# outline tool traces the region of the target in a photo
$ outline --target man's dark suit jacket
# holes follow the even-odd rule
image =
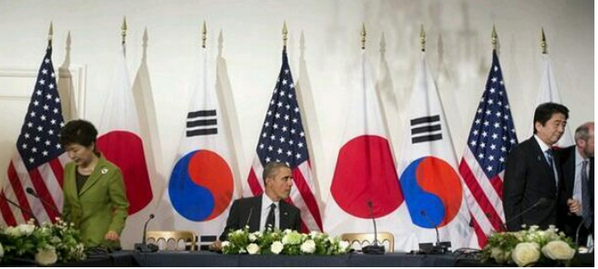
[[[575,239],[577,226],[582,222],[582,217],[571,213],[569,213],[569,209],[566,203],[567,199],[572,198],[574,189],[575,180],[576,152],[575,154],[576,146],[571,146],[560,151],[560,162],[563,172],[563,179],[564,185],[561,190],[562,194],[559,200],[559,220],[561,229],[569,236]],[[592,211],[594,208],[594,158],[590,158],[589,184],[591,205]],[[580,231],[579,235],[580,243],[585,243],[588,234],[588,230],[583,227]],[[589,228],[593,231],[593,226]]]
[[[228,233],[232,230],[243,229],[247,224],[249,227],[249,231],[253,232],[261,230],[260,223],[261,219],[262,197],[261,195],[255,197],[239,199],[233,202],[230,211],[225,228],[220,237],[221,242],[222,241],[226,240]],[[281,200],[279,203],[280,209],[280,230],[290,229],[299,231],[301,227],[301,221],[300,210],[294,206]]]
[[[556,211],[559,192],[558,192],[554,176],[551,170],[544,154],[535,138],[533,137],[515,146],[510,153],[507,160],[505,171],[503,191],[503,203],[507,227],[509,231],[514,231],[521,230],[521,224],[532,225],[537,225],[544,229],[552,224],[557,225],[557,213]],[[562,184],[562,177],[559,166],[559,155],[555,152],[554,159],[559,177],[559,188]],[[517,217],[523,211],[530,208],[541,199],[539,198],[545,198],[547,201],[522,215]]]

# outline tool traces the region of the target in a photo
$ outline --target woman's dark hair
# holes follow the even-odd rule
[[[96,142],[98,132],[91,122],[83,120],[72,120],[67,123],[62,129],[60,135],[60,143],[65,147],[71,144],[79,144],[86,147],[90,146]]]
[[[557,103],[553,103],[547,102],[549,103],[544,103],[538,106],[535,111],[534,116],[534,134],[538,133],[535,127],[535,123],[539,122],[543,126],[545,126],[546,122],[550,120],[554,114],[560,113],[564,115],[566,120],[570,116],[568,115],[569,111],[568,108],[563,105]]]

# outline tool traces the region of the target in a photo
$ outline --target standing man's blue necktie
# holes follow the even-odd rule
[[[554,163],[553,150],[551,149],[549,149],[545,151],[545,156],[550,168],[551,173],[553,176],[556,184],[558,187],[558,179],[556,173],[556,172],[554,169]]]

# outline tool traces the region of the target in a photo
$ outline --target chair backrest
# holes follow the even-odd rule
[[[159,246],[161,250],[167,249],[172,250],[186,250],[188,245],[190,250],[196,250],[196,236],[195,232],[186,230],[181,230],[179,231],[148,231],[146,237],[147,243],[153,243]],[[174,245],[173,249],[169,249],[169,243],[173,243]],[[183,248],[179,248],[181,240],[183,244]]]
[[[371,245],[375,240],[374,233],[346,233],[341,235],[341,239],[347,241],[352,245],[356,242],[363,247],[363,246],[367,245]],[[389,253],[394,253],[394,237],[392,233],[386,232],[379,232],[377,235],[377,239],[380,245],[384,245],[384,242],[388,242],[388,248],[385,250]]]

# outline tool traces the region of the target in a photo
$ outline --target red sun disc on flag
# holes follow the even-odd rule
[[[372,202],[373,212],[373,217],[379,218],[387,215],[394,211],[403,203],[404,199],[400,187],[388,141],[384,137],[369,135],[364,135],[355,138],[346,143],[340,151],[331,187],[332,196],[341,209],[355,217],[366,218],[371,218],[368,202]]]
[[[152,189],[143,147],[143,143],[139,136],[133,133],[124,131],[112,131],[98,138],[97,145],[105,158],[116,165],[121,169],[126,189],[126,194],[130,204],[129,211],[129,216],[145,208],[151,201],[153,197]]]

